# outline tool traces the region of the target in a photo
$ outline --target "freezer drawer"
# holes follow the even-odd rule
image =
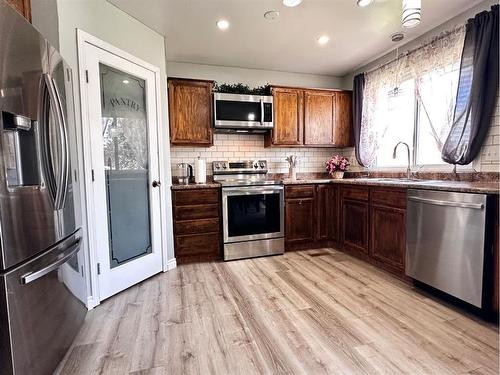
[[[487,196],[482,194],[473,194],[420,190],[409,190],[407,196],[407,234],[406,275],[478,307],[482,307],[486,219],[486,210]]]
[[[27,263],[0,276],[0,327],[0,353],[1,373],[18,375],[31,374],[43,375],[52,373],[65,354],[82,324],[86,313],[86,307],[70,292],[67,269],[81,247],[81,230],[79,230],[46,252]]]

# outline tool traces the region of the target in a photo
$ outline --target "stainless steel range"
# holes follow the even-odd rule
[[[264,159],[255,161],[239,161],[235,162],[221,161],[213,162],[214,180],[222,184],[224,260],[230,260],[271,255],[283,254],[284,250],[284,189],[281,183],[267,178],[267,163]]]

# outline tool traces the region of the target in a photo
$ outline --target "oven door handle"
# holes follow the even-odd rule
[[[265,189],[259,188],[250,188],[252,189],[244,188],[224,188],[223,191],[223,195],[229,196],[240,195],[264,194],[273,194],[281,192],[284,190],[282,186],[278,186],[276,187],[266,187]]]

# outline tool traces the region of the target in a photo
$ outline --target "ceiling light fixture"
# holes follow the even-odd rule
[[[125,84],[129,84],[129,81],[125,79],[126,80],[121,81]]]
[[[216,25],[220,30],[224,30],[228,29],[230,25],[229,21],[223,19],[218,21],[217,21]]]
[[[328,43],[329,39],[329,37],[325,35],[321,36],[317,39],[317,41],[320,45],[324,45]]]
[[[415,27],[420,23],[421,19],[421,0],[402,0],[402,26],[405,28],[411,28]]]
[[[301,5],[302,0],[283,0],[283,4],[288,7],[294,7],[299,5],[300,3]]]
[[[357,5],[360,7],[365,7],[369,5],[374,1],[372,0],[357,0]]]

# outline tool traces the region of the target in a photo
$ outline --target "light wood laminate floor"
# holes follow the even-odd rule
[[[60,374],[340,374],[498,374],[498,330],[493,326],[420,292],[363,262],[331,249],[321,249],[286,254],[280,256],[228,262],[181,265],[177,269],[156,276],[109,299],[88,314],[85,324],[60,368]]]

